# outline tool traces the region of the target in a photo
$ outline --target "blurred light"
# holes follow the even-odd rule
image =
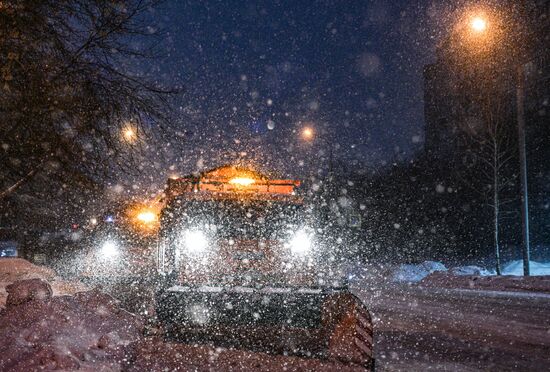
[[[486,30],[487,26],[487,24],[486,20],[480,17],[474,17],[471,22],[471,27],[474,31],[478,32],[482,32]]]
[[[200,231],[194,230],[187,230],[184,236],[185,242],[184,240],[185,247],[189,253],[201,253],[206,249],[208,245],[208,241],[204,233]]]
[[[118,256],[119,252],[118,246],[115,242],[111,241],[105,241],[101,247],[100,251],[101,255],[105,258],[112,258]]]
[[[299,230],[301,231],[296,232],[292,238],[289,243],[290,249],[293,254],[299,255],[303,255],[308,253],[311,249],[312,242],[310,236],[303,230]]]
[[[108,216],[106,216],[105,221],[105,222],[109,223],[113,223],[114,221],[114,217],[110,215]]]
[[[137,214],[137,219],[142,222],[145,223],[150,223],[156,221],[157,217],[155,213],[150,211],[143,211]]]
[[[126,127],[128,128],[123,129],[123,136],[125,140],[129,142],[133,142],[136,138],[136,133],[134,129],[130,127]]]
[[[186,309],[187,315],[193,323],[199,325],[203,325],[208,323],[210,319],[210,313],[209,308],[201,304],[195,304],[189,305]]]
[[[98,221],[96,218],[92,218],[91,217],[90,222],[92,225],[97,225]]]
[[[312,128],[308,127],[307,127],[302,130],[302,135],[305,139],[309,139],[313,138],[314,132]]]
[[[255,180],[251,178],[243,177],[237,177],[230,180],[229,183],[238,185],[243,186],[249,186],[254,183],[255,183]]]

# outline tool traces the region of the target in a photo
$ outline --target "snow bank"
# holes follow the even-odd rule
[[[517,260],[508,263],[504,265],[502,271],[503,275],[523,276],[523,260]],[[532,261],[530,261],[530,275],[537,276],[550,275],[550,262],[543,263]]]
[[[381,263],[375,263],[348,265],[348,277],[351,282],[357,282],[362,286],[374,286],[382,284],[414,282],[418,282],[430,274],[437,271],[445,271],[448,269],[441,262],[431,261],[426,261],[416,264],[398,264],[400,265]]]
[[[488,270],[478,266],[472,265],[467,266],[456,267],[449,269],[449,273],[455,275],[459,276],[472,275],[483,276],[494,275],[494,271]]]
[[[476,266],[462,266],[450,269],[449,272],[455,275],[461,276],[462,275],[491,276],[496,275],[496,271],[493,269],[487,269]],[[523,276],[523,260],[515,260],[503,264],[502,271],[502,275],[519,276]],[[550,275],[550,262],[543,263],[532,261],[530,261],[530,271],[532,276],[539,276]]]
[[[53,295],[60,295],[73,294],[80,291],[86,290],[85,286],[77,282],[69,282],[60,279],[53,270],[42,266],[35,265],[21,258],[0,258],[0,308],[5,305],[7,296],[6,287],[12,283],[19,280],[34,279],[41,279],[47,281],[50,285],[53,291]]]
[[[432,273],[438,271],[446,271],[447,269],[441,262],[431,261],[424,261],[423,263],[417,264],[405,264],[399,265],[393,274],[392,282],[418,282],[420,281]]]
[[[5,309],[0,312],[0,329],[2,333],[0,340],[0,370],[22,371],[43,369],[48,370],[56,369],[69,370],[121,370],[129,352],[129,345],[133,342],[139,340],[143,332],[143,323],[138,317],[119,309],[116,302],[112,297],[96,291],[80,292],[72,296],[51,297],[52,290],[48,283],[41,279],[26,279],[7,286],[8,297]]]
[[[447,271],[440,271],[432,273],[421,280],[420,285],[424,287],[454,288],[469,289],[479,289],[499,291],[525,291],[545,293],[550,293],[550,263],[542,263],[531,261],[531,277],[523,277],[523,263],[520,259],[503,264],[502,276],[497,276],[495,271],[486,269],[476,266],[464,266],[452,268]]]
[[[362,287],[377,286],[382,284],[397,283],[417,283],[434,273],[447,273],[447,275],[439,275],[434,277],[453,277],[451,276],[463,277],[467,276],[474,277],[496,276],[494,270],[472,265],[455,267],[448,269],[443,263],[435,261],[425,261],[418,264],[401,264],[397,265],[384,263],[351,264],[347,264],[344,271],[348,273],[348,278]],[[505,263],[503,266],[503,275],[510,276],[523,276],[523,262],[520,260]],[[550,263],[543,263],[531,261],[531,275],[535,276],[550,275]]]
[[[444,288],[449,288],[500,291],[518,291],[527,292],[550,293],[550,276],[531,276],[527,277],[521,276],[504,275],[500,276],[462,275],[463,276],[454,275],[449,272],[436,272],[423,279],[419,284],[421,287]]]

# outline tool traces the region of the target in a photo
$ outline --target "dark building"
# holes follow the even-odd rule
[[[526,79],[525,106],[527,157],[529,189],[530,193],[531,229],[532,243],[540,248],[550,245],[550,0],[536,2],[538,7],[532,7],[530,17],[536,21],[532,23],[534,35],[532,41],[533,47],[525,62]]]

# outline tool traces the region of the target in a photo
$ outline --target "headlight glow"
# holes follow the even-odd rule
[[[302,256],[306,254],[311,250],[312,242],[311,236],[307,232],[303,230],[299,230],[299,231],[295,233],[288,244],[290,248],[292,254],[298,255]]]
[[[118,244],[113,241],[107,241],[102,244],[102,245],[100,249],[100,252],[103,257],[108,258],[112,258],[118,256],[119,252]]]
[[[202,231],[194,230],[187,230],[184,235],[184,243],[186,250],[190,253],[199,253],[204,252],[208,245],[208,241],[206,235]]]
[[[205,306],[201,304],[194,304],[186,308],[187,315],[194,324],[200,325],[204,325],[208,323],[210,319],[211,315],[209,309]]]

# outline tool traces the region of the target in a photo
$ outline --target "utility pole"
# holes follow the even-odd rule
[[[523,267],[525,276],[530,276],[530,244],[529,221],[528,185],[527,170],[526,148],[525,141],[525,114],[524,110],[525,92],[525,82],[524,65],[520,63],[517,67],[517,80],[516,91],[517,105],[516,103],[518,134],[519,157],[520,163],[521,197],[522,211],[522,224],[523,240],[522,244],[523,258]]]

